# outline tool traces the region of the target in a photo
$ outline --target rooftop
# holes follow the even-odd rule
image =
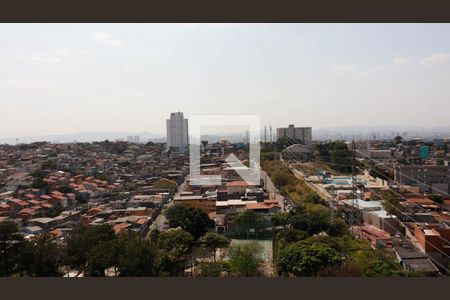
[[[376,200],[368,201],[357,199],[347,199],[341,201],[345,203],[346,204],[352,206],[356,206],[362,209],[370,209],[377,208],[382,209],[383,205],[383,202],[380,200]]]
[[[242,180],[243,181],[233,181],[226,184],[227,187],[243,187],[252,186],[256,186],[256,184]]]

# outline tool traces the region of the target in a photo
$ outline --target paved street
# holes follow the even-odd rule
[[[282,209],[282,211],[285,211],[284,198],[283,196],[279,194],[275,186],[270,178],[265,171],[261,170],[261,177],[263,180],[265,188],[268,194],[270,199],[277,200],[279,204]]]
[[[173,200],[172,198],[172,201],[166,204],[166,208],[163,208],[161,212],[158,216],[154,222],[151,226],[151,229],[157,229],[160,231],[167,229],[166,218],[164,214],[164,210],[168,208],[173,205]],[[177,194],[181,193],[183,190],[184,192],[185,182],[183,182],[179,187],[178,192]]]

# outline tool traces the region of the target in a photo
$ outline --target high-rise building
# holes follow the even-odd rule
[[[184,118],[183,113],[181,112],[177,112],[175,113],[171,113],[170,119],[166,119],[167,137],[167,150],[171,147],[176,147],[180,150],[187,148],[188,144],[188,120]]]
[[[133,136],[127,136],[127,142],[132,143],[133,141]]]
[[[139,144],[140,142],[140,136],[134,136],[133,141],[134,139],[134,143]]]
[[[312,138],[312,128],[310,127],[296,127],[292,124],[285,128],[277,128],[277,138],[287,137],[287,138],[292,140],[292,142],[297,141],[301,143],[306,145],[311,144]]]

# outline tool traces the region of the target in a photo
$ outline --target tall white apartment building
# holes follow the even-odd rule
[[[182,150],[188,147],[188,120],[184,118],[183,113],[181,112],[177,112],[175,113],[171,113],[170,118],[166,120],[167,136],[167,150],[171,147],[178,147],[179,150]]]
[[[287,137],[287,138],[300,141],[301,143],[307,145],[311,144],[312,138],[312,128],[310,127],[296,127],[292,124],[285,128],[277,128],[277,138]]]

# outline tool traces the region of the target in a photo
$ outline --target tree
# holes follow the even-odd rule
[[[277,233],[277,238],[282,246],[280,247],[283,247],[289,244],[303,240],[309,237],[308,233],[305,231],[292,228],[286,228]]]
[[[100,174],[99,174],[95,177],[99,180],[110,182],[110,179],[109,178],[106,174],[102,173]]]
[[[396,136],[394,139],[394,143],[397,144],[401,144],[403,140],[404,139],[400,136]]]
[[[261,150],[261,161],[267,161],[265,160],[272,161],[276,159],[276,157],[275,152],[262,152]]]
[[[330,224],[331,220],[331,214],[330,210],[326,207],[322,205],[313,204],[309,204],[303,209],[298,210],[291,214],[290,213],[289,222],[294,228],[306,231],[311,235],[313,235],[327,230]]]
[[[30,175],[33,177],[33,181],[32,186],[34,188],[41,189],[49,187],[47,186],[49,185],[45,182],[44,181],[45,177],[48,175],[48,171],[45,171],[41,169],[39,169],[34,172]]]
[[[56,170],[57,168],[57,162],[55,160],[51,159],[48,160],[47,160],[41,165],[41,169],[46,170]]]
[[[236,272],[242,276],[249,277],[256,276],[260,273],[258,271],[261,260],[260,255],[263,249],[261,245],[255,241],[250,242],[244,242],[246,243],[232,245],[229,250],[230,262],[231,267],[234,272]]]
[[[207,227],[211,225],[211,221],[206,213],[200,209],[186,206],[182,205],[173,205],[165,211],[165,215],[168,220],[169,227],[174,228],[180,227],[184,230],[190,233],[194,238],[196,240],[206,233]]]
[[[404,271],[400,265],[392,255],[381,249],[372,249],[366,245],[363,249],[362,247],[348,256],[348,260],[353,261],[358,265],[362,266],[363,270],[363,276],[372,277],[390,277],[405,276],[407,272]]]
[[[150,231],[148,235],[151,241],[156,243],[159,237],[160,231],[156,228]]]
[[[127,235],[121,236],[117,239],[118,248],[117,269],[120,277],[144,277],[157,276],[158,274],[157,266],[158,258],[158,252],[156,246],[151,241],[142,239],[136,234],[131,234]]]
[[[182,256],[188,253],[188,251],[192,248],[194,240],[192,235],[185,231],[180,228],[171,228],[171,229],[164,231],[159,234],[158,241],[158,247],[166,253],[176,257]]]
[[[321,143],[316,146],[317,150],[318,150],[318,154],[322,161],[329,163],[331,168],[339,172],[347,173],[351,173],[352,158],[352,154],[346,143],[341,141],[333,141],[331,142]]]
[[[329,226],[327,230],[326,231],[328,235],[333,236],[341,236],[345,234],[348,234],[348,229],[347,225],[344,220],[340,218],[336,218],[329,223]]]
[[[322,268],[338,264],[341,262],[341,258],[338,252],[326,244],[320,243],[309,245],[303,242],[297,242],[286,247],[281,250],[277,259],[277,266],[278,270],[284,273],[291,273],[297,276],[307,277],[316,275],[318,271]]]
[[[73,188],[66,184],[67,185],[64,185],[58,188],[58,190],[59,192],[67,194],[68,193],[73,193],[74,189],[73,191]]]
[[[384,208],[388,213],[399,216],[401,209],[400,199],[397,194],[390,190],[386,190],[381,192],[381,196],[384,201]]]
[[[308,193],[306,197],[307,201],[311,203],[318,204],[320,203],[321,198],[318,193],[317,193],[313,191],[312,191]]]
[[[178,276],[184,271],[188,257],[187,256],[194,243],[194,239],[191,234],[179,228],[172,228],[168,230],[160,233],[158,239],[158,247],[161,254],[159,263],[159,267],[163,275],[167,274],[171,276]]]
[[[200,262],[200,267],[201,271],[200,276],[205,277],[221,277],[222,273],[228,269],[229,269],[229,266],[224,262],[202,262],[201,264]]]
[[[112,267],[116,266],[118,262],[117,258],[119,254],[118,244],[116,238],[108,241],[102,242],[92,248],[89,252],[87,256],[87,265],[86,276],[99,277],[105,276],[105,270]]]
[[[438,204],[443,204],[443,199],[441,195],[438,195],[434,194],[428,197],[434,202]]]
[[[52,241],[50,236],[44,235],[33,241],[24,241],[23,245],[20,248],[18,256],[18,270],[19,274],[26,276],[49,277],[55,277],[61,275],[59,271],[60,259],[60,250],[56,243]]]
[[[277,170],[275,171],[274,171],[271,177],[272,180],[275,186],[279,189],[280,189],[290,183],[290,179],[289,175],[284,172],[280,171],[282,170]]]
[[[276,213],[271,216],[271,220],[274,226],[286,226],[289,222],[289,214],[284,212],[279,212],[277,213]]]
[[[69,266],[76,269],[80,272],[85,272],[92,267],[87,263],[92,262],[92,259],[89,259],[91,254],[92,255],[98,256],[110,250],[106,247],[101,247],[100,244],[104,243],[108,243],[114,240],[116,236],[111,226],[107,224],[106,224],[87,227],[85,226],[80,226],[75,229],[69,237],[67,241],[67,245],[65,250],[66,262]],[[94,248],[94,252],[90,252],[93,250]]]
[[[0,251],[2,259],[0,259],[0,276],[5,276],[7,277],[13,274],[16,270],[16,265],[19,252],[18,251],[19,245],[23,242],[23,237],[19,234],[17,225],[14,223],[9,221],[7,222],[0,222]]]
[[[212,232],[207,232],[203,238],[203,242],[206,246],[206,247],[210,248],[212,253],[214,262],[216,261],[216,252],[218,248],[222,248],[227,247],[230,243],[230,239],[220,234]]]
[[[232,221],[234,230],[235,230],[236,234],[241,235],[247,235],[250,229],[253,229],[257,232],[265,226],[265,222],[264,217],[259,215],[252,210],[245,210],[234,217]]]

